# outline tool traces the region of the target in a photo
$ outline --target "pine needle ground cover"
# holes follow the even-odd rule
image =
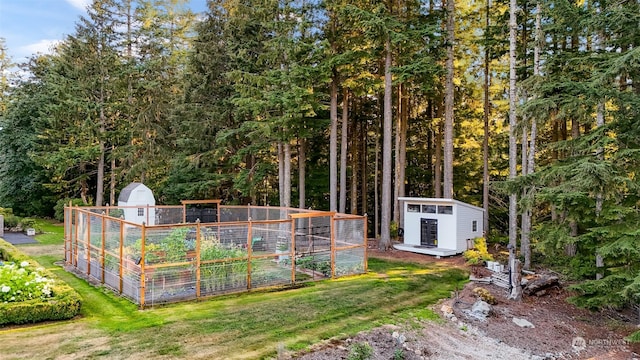
[[[58,259],[53,255],[38,255],[36,259],[76,289],[83,296],[82,318],[75,320],[32,327],[0,330],[0,351],[6,359],[41,358],[104,358],[115,359],[184,358],[268,358],[276,356],[278,349],[298,350],[328,338],[348,336],[386,323],[403,322],[411,318],[431,318],[435,315],[425,307],[445,297],[467,280],[467,275],[464,271],[431,265],[418,265],[370,259],[368,274],[307,284],[300,288],[274,292],[262,291],[214,298],[204,301],[175,304],[139,311],[137,306],[106,291],[99,289],[53,265]]]

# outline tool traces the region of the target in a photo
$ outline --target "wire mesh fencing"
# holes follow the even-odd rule
[[[186,219],[188,214],[183,207],[147,207],[147,214],[155,214],[155,225],[126,220],[126,212],[116,207],[100,208],[72,207],[65,208],[65,258],[67,267],[87,278],[105,285],[143,307],[155,304],[187,300],[227,293],[363,273],[367,271],[366,248],[366,217],[296,209],[248,206],[232,206],[216,207],[214,212],[198,208],[197,215],[210,216],[205,224],[198,219],[194,222],[164,223],[169,220]],[[219,222],[211,222],[215,217]]]

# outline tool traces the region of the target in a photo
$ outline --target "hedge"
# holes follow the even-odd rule
[[[21,302],[14,302],[0,303],[0,326],[12,324],[18,324],[33,323],[52,320],[64,320],[73,318],[79,313],[81,306],[81,297],[73,288],[56,277],[54,274],[47,270],[38,271],[48,278],[55,280],[51,288],[53,296],[45,299],[34,299]],[[41,266],[36,262],[20,251],[15,247],[2,239],[0,239],[0,256],[6,260],[16,263],[27,261],[33,266],[37,268]]]

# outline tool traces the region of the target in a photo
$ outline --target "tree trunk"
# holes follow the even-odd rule
[[[358,180],[358,171],[360,159],[359,148],[359,138],[357,135],[358,123],[354,122],[353,121],[351,135],[352,133],[352,149],[351,154],[352,162],[351,187],[350,212],[353,214],[357,214],[358,192],[358,186],[357,188]]]
[[[391,246],[390,230],[391,195],[392,163],[391,155],[392,151],[392,76],[391,72],[392,60],[391,41],[390,34],[386,34],[385,49],[384,105],[383,128],[382,165],[381,214],[381,234],[379,247],[383,250],[388,250]]]
[[[393,207],[392,216],[392,221],[398,224],[399,220],[399,203],[398,199],[399,195],[399,173],[400,165],[399,161],[400,153],[400,143],[401,121],[402,123],[400,112],[401,114],[402,108],[401,100],[402,94],[402,84],[399,84],[397,88],[397,93],[398,97],[397,102],[397,116],[395,133],[394,160],[394,177],[393,186],[392,209]]]
[[[596,123],[597,127],[604,126],[604,102],[600,102],[597,104],[596,117]],[[595,207],[597,217],[599,216],[602,210],[603,206],[603,198],[602,191],[599,191],[596,195],[596,202]],[[599,147],[596,154],[598,159],[603,160],[604,150],[602,147]]]
[[[299,179],[299,208],[302,209],[306,208],[306,138],[299,138],[298,157],[298,163],[299,171],[298,169]]]
[[[277,146],[278,158],[278,171],[279,175],[278,178],[279,200],[279,206],[284,206],[284,173],[285,175],[284,168],[284,159],[283,146],[281,142],[278,142]]]
[[[440,119],[441,118],[437,118],[435,142],[435,158],[434,173],[434,193],[436,198],[442,198],[442,141],[443,125]]]
[[[532,223],[532,205],[534,194],[534,187],[525,187],[523,191],[523,196],[528,199],[525,203],[522,215],[522,228],[521,249],[524,260],[524,268],[528,270],[531,266],[531,257],[530,234]],[[523,144],[523,176],[533,174],[535,165],[536,140],[537,134],[537,123],[535,118],[531,118],[530,142],[528,149]],[[539,2],[536,3],[536,13],[534,41],[534,76],[539,76],[540,68],[540,48],[542,43],[541,24],[541,7]],[[526,125],[524,129],[523,143],[526,144]]]
[[[84,180],[80,180],[80,197],[83,202],[84,205],[89,205],[88,198],[88,186],[86,180],[82,179]],[[79,166],[79,169],[80,173],[84,173],[86,170],[86,165],[83,161]]]
[[[360,152],[359,150],[360,167],[361,197],[361,202],[362,216],[367,212],[368,186],[367,178],[368,170],[367,166],[368,164],[368,144],[367,121],[360,122],[360,130],[359,134],[360,142]],[[357,180],[354,180],[354,185],[358,186],[357,185]],[[354,214],[357,214],[357,206]]]
[[[339,196],[340,200],[339,205],[339,213],[346,213],[347,187],[347,165],[348,121],[349,90],[345,87],[343,90],[342,120],[341,129],[340,163],[340,179]]]
[[[455,0],[447,0],[447,49],[446,72],[445,95],[445,117],[444,140],[444,167],[443,198],[453,198],[453,140],[454,136],[453,132],[454,114],[454,53],[455,31]]]
[[[283,169],[284,175],[283,188],[284,192],[283,199],[283,206],[288,208],[291,207],[291,148],[289,143],[285,142],[283,145],[283,150],[284,164]]]
[[[401,100],[402,105],[399,118],[402,120],[402,125],[400,129],[400,149],[398,162],[400,163],[398,180],[399,184],[398,189],[399,189],[398,193],[399,197],[404,197],[405,195],[406,166],[406,156],[407,134],[409,115],[409,99],[405,93]],[[398,226],[404,226],[404,213],[401,208],[398,209],[399,217]]]
[[[398,87],[398,112],[396,128],[395,147],[395,174],[393,206],[393,221],[400,226],[402,212],[400,209],[398,197],[404,197],[406,150],[406,142],[407,120],[408,117],[406,95],[404,92],[404,87],[401,83]]]
[[[374,236],[378,239],[380,235],[380,220],[379,216],[380,212],[380,199],[379,195],[380,183],[380,138],[381,126],[379,125],[376,130],[377,135],[375,139],[375,154],[374,195],[374,209],[375,213],[374,220]]]
[[[576,255],[577,251],[577,244],[578,243],[575,242],[568,244],[565,245],[565,252],[566,256],[570,257],[574,257]],[[573,220],[569,220],[570,233],[570,237],[575,238],[573,239],[577,238],[578,234],[578,226],[577,221]]]
[[[104,202],[104,186],[105,164],[105,152],[106,152],[104,139],[106,130],[105,127],[105,123],[106,121],[104,113],[103,105],[101,102],[100,115],[100,131],[99,148],[100,150],[97,168],[96,191],[96,199],[95,206],[102,206]]]
[[[510,268],[512,269],[511,274],[511,291],[508,299],[519,301],[523,300],[522,299],[522,285],[521,287],[522,272],[521,271],[522,269],[520,261],[514,256],[510,263]]]
[[[330,151],[329,172],[330,180],[329,184],[330,188],[330,200],[329,211],[336,211],[337,209],[337,163],[337,109],[338,95],[337,74],[334,72],[331,83],[330,94]]]
[[[490,62],[490,57],[489,47],[485,45],[484,62],[484,84],[483,88],[484,96],[484,110],[483,117],[484,125],[483,148],[483,207],[484,211],[483,226],[485,239],[488,235],[489,231],[489,183],[490,179],[489,174],[489,120],[491,108],[490,107],[490,92],[489,94],[490,76],[489,70]],[[491,2],[490,0],[486,0],[486,15],[485,31],[488,32],[490,24],[490,8]]]
[[[522,191],[523,206],[521,217],[521,243],[520,245],[521,253],[524,258],[524,264],[523,266],[526,270],[530,268],[531,255],[530,248],[530,229],[531,213],[530,206],[528,202],[529,188],[525,186]],[[524,120],[523,125],[522,141],[521,145],[522,149],[521,160],[521,167],[522,175],[525,176],[528,174],[528,144],[529,146],[528,138],[528,126]]]
[[[516,82],[517,78],[516,73],[516,47],[517,25],[517,0],[510,0],[509,33],[509,117],[509,179],[514,180],[517,174],[517,166],[516,115]],[[509,245],[511,249],[509,261],[510,267],[512,274],[517,271],[515,254],[517,247],[517,194],[513,190],[509,196]],[[512,291],[511,298],[518,299],[518,296]]]
[[[115,157],[113,153],[113,146],[112,148],[112,153],[110,177],[110,204],[111,206],[115,206],[117,205],[117,201],[115,197],[116,181],[116,162]]]

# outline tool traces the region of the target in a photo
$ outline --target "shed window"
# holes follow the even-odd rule
[[[414,204],[408,204],[407,207],[407,212],[418,213],[420,212],[420,205]]]
[[[472,222],[472,231],[475,232],[477,231],[477,222],[478,221],[474,220]]]
[[[439,206],[438,207],[438,214],[453,214],[453,207],[451,206],[447,206],[441,205]]]
[[[422,205],[422,212],[425,213],[436,213],[436,205]]]
[[[144,208],[138,208],[138,216],[144,216],[145,214],[144,212]]]

